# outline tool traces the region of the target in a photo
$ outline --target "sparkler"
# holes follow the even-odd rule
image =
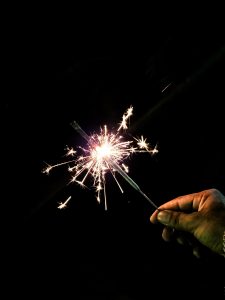
[[[107,211],[106,188],[105,176],[107,171],[111,173],[121,191],[123,191],[116,177],[116,171],[137,191],[155,208],[158,209],[155,203],[143,192],[135,181],[127,174],[129,168],[122,162],[133,153],[138,152],[146,152],[153,154],[159,152],[155,146],[153,150],[143,137],[133,139],[137,141],[137,146],[132,146],[133,142],[132,140],[125,141],[123,136],[119,135],[121,130],[126,130],[128,127],[127,123],[133,112],[133,107],[131,106],[123,116],[116,133],[109,132],[106,125],[100,130],[100,134],[94,134],[90,136],[82,129],[76,121],[72,121],[71,125],[87,142],[87,148],[78,147],[86,154],[77,157],[76,159],[54,165],[48,165],[46,169],[43,172],[48,174],[52,168],[66,164],[74,163],[74,167],[69,167],[69,172],[74,172],[74,176],[72,177],[71,182],[75,182],[83,186],[85,181],[90,174],[93,179],[93,186],[95,187],[97,194],[97,200],[100,204],[101,199],[100,198],[101,191],[103,190],[105,203],[105,208]],[[76,154],[76,151],[72,148],[67,148],[67,152],[66,156],[72,156]],[[70,199],[70,196],[64,203],[60,203],[59,208],[64,208]],[[82,177],[82,180],[78,179]]]

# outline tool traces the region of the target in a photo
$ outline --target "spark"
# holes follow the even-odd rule
[[[62,165],[70,164],[68,163],[73,162],[76,160],[74,159],[72,160],[60,163],[54,165],[50,165],[47,163],[45,164],[49,165],[44,169],[43,169],[42,173],[46,173],[48,175],[52,169]]]
[[[127,121],[128,121],[130,117],[133,113],[133,108],[131,105],[127,110],[122,117],[122,120],[118,129],[116,130],[119,131],[122,129],[128,129]]]
[[[149,143],[146,142],[147,139],[142,136],[140,137],[142,138],[137,139],[139,138],[134,138],[137,142],[137,146],[138,144],[139,148],[143,150],[144,148],[144,152],[148,152],[152,154],[154,154],[158,153],[157,145],[153,148],[150,147]],[[138,152],[142,152],[141,150]]]
[[[74,156],[76,153],[76,151],[71,147],[72,148],[66,147],[67,153],[66,152],[65,156],[71,156],[69,155]]]
[[[168,84],[163,88],[164,89],[160,92],[163,93],[170,85],[171,87],[172,82]]]
[[[87,147],[83,148],[79,146],[77,152],[72,148],[67,148],[67,152],[66,156],[71,156],[78,155],[75,159],[55,165],[51,165],[47,164],[47,168],[43,172],[49,174],[52,168],[65,164],[69,164],[73,163],[73,166],[69,166],[68,171],[72,173],[72,177],[70,182],[75,182],[82,187],[86,187],[87,178],[91,177],[96,194],[97,201],[101,203],[102,193],[104,197],[104,206],[107,211],[106,182],[106,174],[110,173],[113,177],[121,192],[124,192],[116,176],[117,172],[136,190],[140,193],[156,208],[157,207],[150,199],[147,195],[142,192],[140,188],[127,174],[129,170],[125,162],[131,155],[137,152],[147,152],[153,154],[158,152],[157,148],[152,148],[145,137],[141,136],[141,138],[133,138],[133,140],[126,140],[124,135],[121,134],[121,130],[126,131],[128,128],[128,122],[133,113],[133,108],[131,105],[124,114],[117,130],[115,131],[109,130],[105,124],[100,130],[100,133],[93,133],[92,135],[88,135],[79,125],[75,120],[70,124],[87,142]],[[63,208],[69,200],[60,204],[59,208]],[[136,145],[134,145],[134,141],[136,141]],[[79,151],[83,152],[79,155]]]
[[[68,206],[67,205],[71,198],[71,196],[70,196],[64,201],[66,202],[59,202],[58,205],[59,203],[58,209],[64,209]]]

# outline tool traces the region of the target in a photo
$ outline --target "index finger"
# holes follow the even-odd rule
[[[194,205],[194,202],[196,202],[196,198],[199,193],[191,193],[193,194],[183,195],[185,196],[180,196],[161,205],[158,209],[161,210],[165,210],[184,211],[192,211],[196,209],[196,205]]]

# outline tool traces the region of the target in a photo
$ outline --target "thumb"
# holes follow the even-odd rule
[[[192,232],[195,227],[194,216],[193,214],[187,214],[182,212],[178,212],[166,210],[162,210],[164,211],[160,211],[157,216],[157,220],[161,223],[169,227],[172,227],[178,230]]]

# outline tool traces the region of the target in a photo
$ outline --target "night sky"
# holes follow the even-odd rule
[[[16,40],[17,50],[11,49],[12,62],[8,68],[6,88],[7,92],[1,103],[3,140],[2,207],[7,206],[1,213],[4,222],[3,233],[6,237],[7,254],[5,260],[7,267],[4,273],[10,287],[28,298],[58,295],[60,299],[116,299],[137,300],[167,297],[176,298],[213,295],[216,300],[223,295],[224,282],[220,275],[224,269],[224,259],[206,251],[200,261],[194,257],[191,250],[175,243],[166,243],[161,238],[162,226],[150,224],[149,218],[154,208],[118,175],[118,179],[124,190],[123,195],[111,177],[107,175],[107,188],[108,210],[96,203],[94,189],[83,189],[75,184],[68,184],[70,178],[65,166],[52,171],[49,176],[42,174],[46,162],[53,164],[63,160],[66,146],[73,147],[85,144],[83,139],[69,124],[75,119],[89,135],[105,124],[114,129],[121,120],[122,115],[131,104],[135,108],[130,124],[130,132],[134,137],[144,135],[153,147],[157,143],[159,152],[154,156],[146,154],[135,154],[129,161],[129,174],[149,197],[158,205],[180,195],[196,192],[209,188],[217,188],[225,194],[224,177],[225,160],[224,125],[224,76],[225,58],[224,37],[206,29],[177,31],[165,28],[161,31],[149,30],[148,34],[136,32],[124,32],[120,38],[109,34],[90,32],[86,34],[74,34],[73,38],[62,31],[50,31],[42,35],[35,31]],[[64,201],[70,194],[72,198],[65,210],[57,209],[58,201]]]

